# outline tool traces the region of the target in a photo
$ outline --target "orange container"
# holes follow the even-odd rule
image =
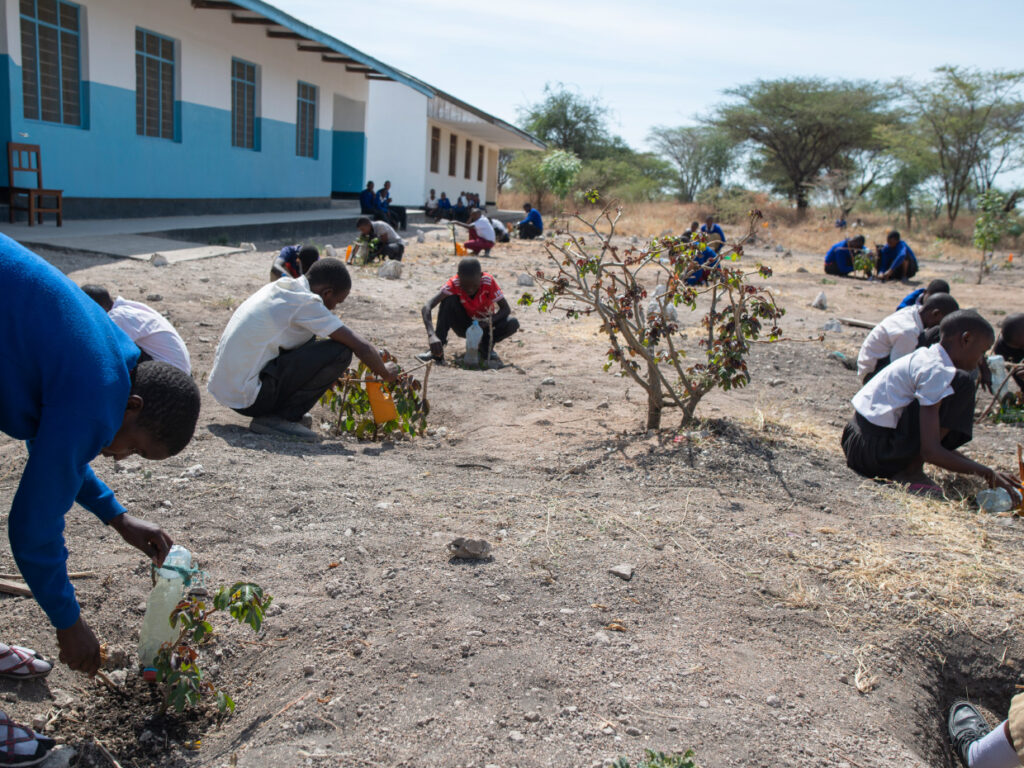
[[[382,424],[397,419],[398,415],[397,409],[391,395],[383,389],[383,384],[380,382],[366,382],[366,388],[375,422],[377,424]]]
[[[345,263],[351,263],[353,247],[354,246],[350,245],[346,247],[345,258]]]
[[[460,243],[456,243],[455,249],[456,255],[461,256],[465,256],[467,252],[466,248]]]

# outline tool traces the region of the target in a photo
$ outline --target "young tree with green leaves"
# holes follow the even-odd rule
[[[1004,195],[995,190],[990,190],[981,194],[979,202],[980,212],[975,223],[973,238],[974,245],[981,251],[981,259],[977,282],[980,286],[985,274],[989,271],[995,248],[1006,234],[1010,224],[1010,216],[1006,208]]]
[[[551,147],[566,150],[584,160],[601,154],[602,150],[611,140],[607,126],[609,110],[598,98],[588,98],[560,83],[553,85],[549,83],[544,87],[544,99],[520,109],[519,123],[523,128],[539,138]]]

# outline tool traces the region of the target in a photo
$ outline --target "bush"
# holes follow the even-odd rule
[[[772,271],[763,264],[748,272],[730,264],[742,256],[743,244],[752,237],[761,212],[751,211],[748,235],[718,255],[707,249],[704,234],[689,242],[669,236],[651,241],[642,248],[621,248],[612,241],[622,210],[613,203],[605,206],[593,220],[573,215],[589,232],[586,237],[558,230],[545,244],[554,272],[537,271],[537,277],[546,290],[536,301],[541,312],[560,308],[573,318],[593,314],[601,320],[601,330],[610,341],[605,370],[617,365],[621,373],[637,382],[648,395],[647,429],[658,429],[664,407],[680,408],[683,425],[693,420],[697,404],[711,390],[743,387],[750,381],[746,360],[752,342],[761,335],[767,322],[769,341],[782,337],[776,322],[784,313],[767,290],[751,284],[750,276],[770,277]],[[708,295],[710,304],[701,318],[700,361],[686,366],[687,333],[679,325],[677,308],[684,307],[695,313],[700,296]],[[648,301],[648,284],[654,276],[666,281]],[[528,292],[519,299],[520,305],[530,305],[536,300]]]
[[[693,758],[694,753],[692,749],[681,755],[669,755],[651,750],[645,750],[645,757],[636,764],[635,768],[697,768]],[[631,768],[631,764],[626,757],[621,757],[613,764],[613,768]]]

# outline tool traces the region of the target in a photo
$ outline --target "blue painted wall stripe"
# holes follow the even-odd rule
[[[134,198],[257,198],[328,197],[332,191],[350,191],[334,185],[336,178],[356,191],[361,190],[365,151],[365,134],[318,130],[319,156],[315,159],[296,156],[296,124],[262,118],[258,120],[260,152],[231,146],[231,111],[180,101],[180,142],[136,135],[135,91],[93,82],[83,84],[83,114],[88,114],[87,127],[77,128],[23,118],[21,69],[5,54],[0,59],[7,77],[0,77],[0,140],[40,144],[45,186],[62,189],[67,197]],[[2,179],[7,179],[6,151],[2,152]],[[336,147],[344,154],[335,157]]]

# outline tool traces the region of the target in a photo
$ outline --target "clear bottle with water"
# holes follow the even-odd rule
[[[1021,495],[1015,491],[1011,494],[1004,487],[994,489],[986,489],[979,492],[976,497],[976,501],[981,511],[993,514],[1005,513],[1015,509],[1021,502]]]
[[[471,326],[467,329],[466,336],[466,351],[464,361],[465,365],[477,366],[480,362],[480,345],[483,338],[483,331],[479,324],[478,320],[474,319]]]
[[[989,355],[987,358],[987,364],[991,373],[991,383],[993,393],[998,392],[1003,389],[1003,385],[1008,375],[1006,369],[1005,359],[1000,355]],[[1001,394],[1007,394],[1004,390]]]
[[[138,651],[140,663],[145,667],[152,667],[163,643],[172,642],[178,637],[178,630],[170,625],[170,615],[183,597],[185,588],[183,572],[187,573],[192,568],[192,558],[190,552],[182,546],[174,545],[168,554],[162,567],[157,570],[157,580],[147,601],[147,606],[141,630]]]

